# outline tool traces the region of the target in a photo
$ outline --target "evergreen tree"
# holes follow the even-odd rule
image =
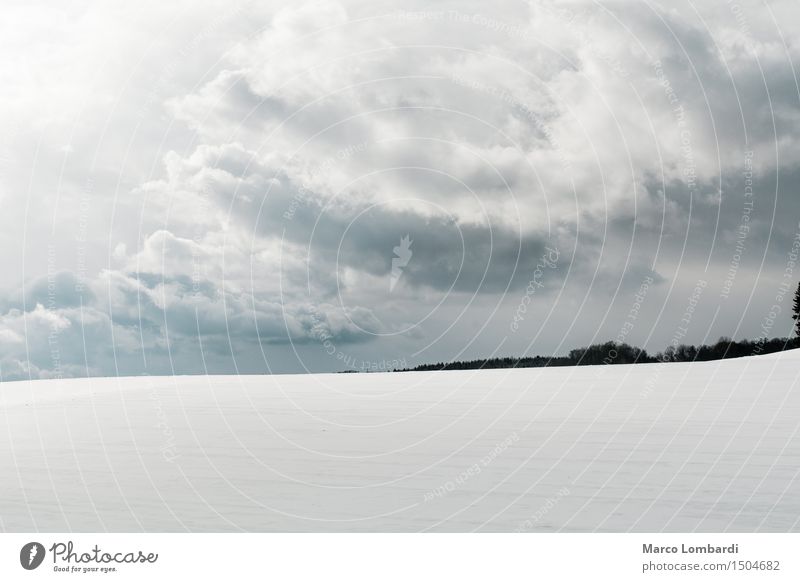
[[[800,336],[800,285],[799,283],[795,294],[793,308],[793,313],[792,317],[795,321],[795,330],[798,336]]]

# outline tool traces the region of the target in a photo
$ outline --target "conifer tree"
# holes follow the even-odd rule
[[[800,336],[800,285],[799,283],[794,297],[793,312],[792,318],[795,320],[795,331],[798,336]]]

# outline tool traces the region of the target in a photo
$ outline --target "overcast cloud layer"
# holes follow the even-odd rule
[[[791,261],[800,217],[800,92],[794,64],[800,54],[800,9],[795,0],[718,2],[402,2],[344,2],[272,3],[229,0],[175,3],[70,2],[68,8],[28,2],[11,3],[0,23],[0,77],[4,96],[0,116],[0,269],[0,375],[5,379],[88,375],[324,371],[385,367],[496,355],[557,354],[591,342],[619,339],[660,351],[677,337],[687,342],[790,334],[789,301],[780,294],[800,278]]]

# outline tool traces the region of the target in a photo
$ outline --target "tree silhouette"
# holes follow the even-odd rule
[[[792,317],[795,322],[795,331],[798,336],[800,336],[800,285],[799,283],[795,294],[793,308],[793,313]]]

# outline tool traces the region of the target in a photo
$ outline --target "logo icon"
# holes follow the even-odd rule
[[[393,250],[395,257],[392,258],[392,263],[390,277],[390,293],[394,289],[402,274],[404,269],[408,264],[413,254],[410,247],[413,242],[408,235],[401,238],[399,245],[394,247]]]
[[[27,570],[33,570],[40,566],[44,559],[46,552],[44,546],[37,542],[29,542],[23,546],[20,552],[20,562],[23,568]]]

